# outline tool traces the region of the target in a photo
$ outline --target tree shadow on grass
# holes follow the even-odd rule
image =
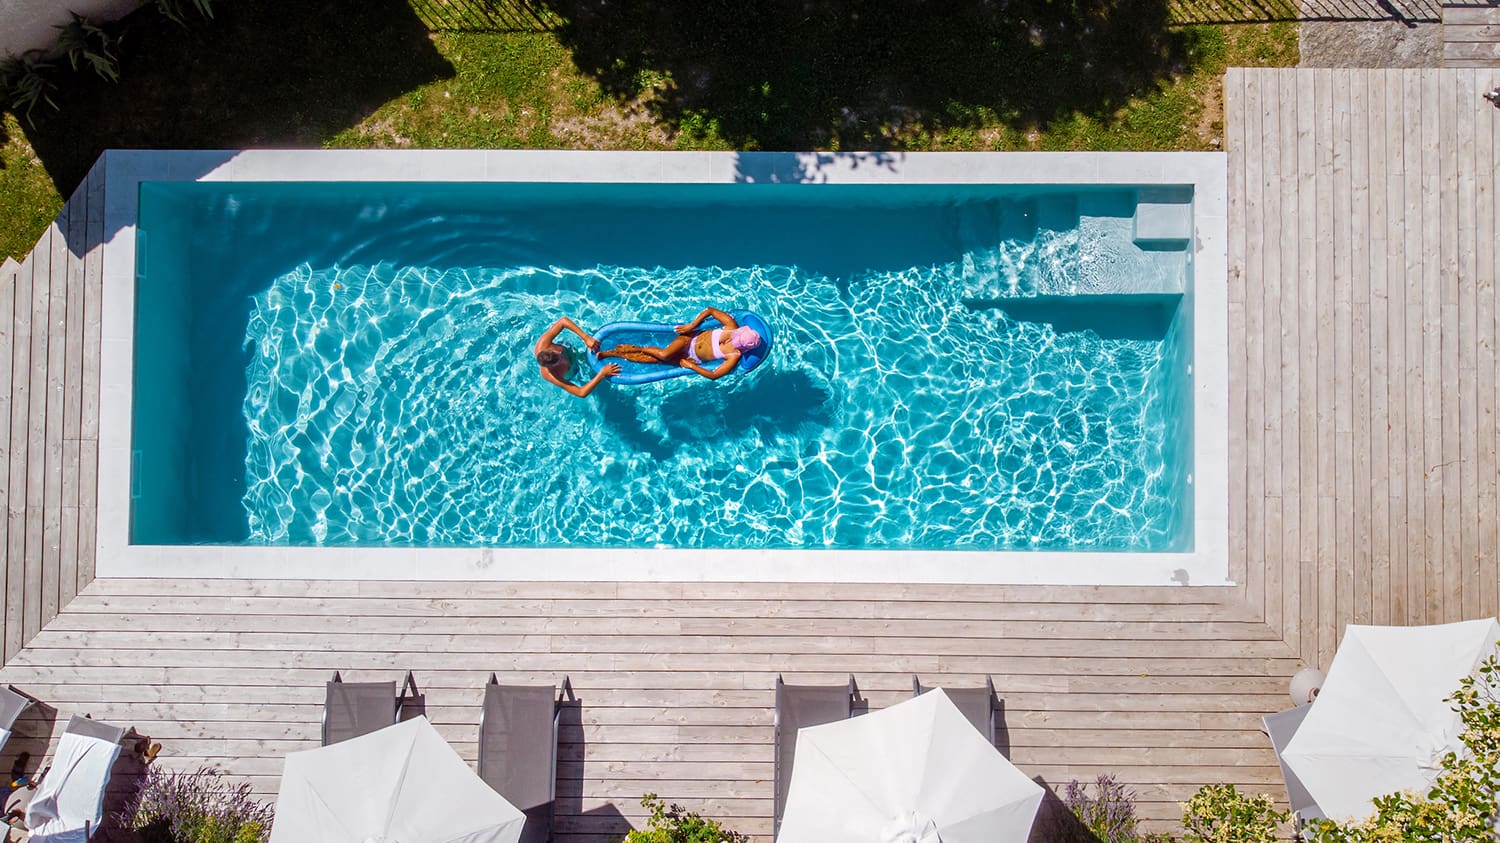
[[[145,8],[120,23],[120,81],[113,85],[80,73],[63,80],[56,98],[59,109],[37,108],[26,133],[61,195],[69,195],[105,148],[222,149],[257,147],[314,147],[367,117],[376,107],[416,87],[455,75],[452,67],[432,45],[427,28],[402,0],[261,0],[214,4],[216,18],[183,28]]]
[[[658,0],[649,3],[590,0],[538,0],[565,21],[557,32],[578,65],[618,98],[630,99],[654,88],[650,103],[656,117],[689,134],[715,127],[719,136],[739,149],[892,149],[910,145],[925,132],[1002,125],[1019,132],[1079,113],[1107,117],[1133,97],[1149,91],[1187,64],[1193,33],[1169,28],[1166,0],[865,0],[857,3],[834,0]]]

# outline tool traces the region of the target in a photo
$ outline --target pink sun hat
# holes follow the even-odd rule
[[[730,335],[731,345],[735,348],[742,351],[754,349],[761,344],[762,338],[753,328],[741,326],[733,330]]]

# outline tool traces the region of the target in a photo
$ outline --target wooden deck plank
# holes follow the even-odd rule
[[[1467,26],[1500,26],[1500,8],[1492,5],[1453,5],[1444,7],[1442,17],[1443,25],[1445,29],[1450,26],[1460,27]]]
[[[1227,420],[1228,428],[1228,509],[1230,513],[1228,534],[1229,576],[1232,581],[1243,584],[1247,565],[1245,523],[1247,481],[1245,371],[1246,359],[1231,339],[1228,363],[1229,394]],[[1232,338],[1244,330],[1245,285],[1244,266],[1246,248],[1244,199],[1246,139],[1243,121],[1237,121],[1226,127],[1226,148],[1230,151],[1227,163],[1228,277],[1228,329]],[[1248,72],[1242,69],[1230,69],[1225,78],[1226,107],[1232,107],[1237,115],[1241,111]]]
[[[1423,308],[1421,325],[1423,382],[1422,387],[1422,406],[1427,434],[1422,442],[1424,493],[1423,520],[1423,550],[1426,569],[1426,616],[1431,624],[1444,622],[1445,573],[1442,500],[1443,452],[1442,388],[1443,244],[1444,203],[1439,192],[1444,184],[1441,115],[1444,101],[1437,69],[1424,69],[1421,74],[1422,102],[1436,104],[1436,108],[1424,108],[1421,115],[1422,155],[1422,175],[1424,195],[1438,201],[1430,202],[1422,217],[1423,248],[1422,257]]]
[[[1278,72],[1279,125],[1281,213],[1278,237],[1280,259],[1279,366],[1281,379],[1280,418],[1281,498],[1280,575],[1278,586],[1282,605],[1279,627],[1285,639],[1294,650],[1300,648],[1301,616],[1300,583],[1301,535],[1300,414],[1304,411],[1301,404],[1300,329],[1300,239],[1298,235],[1298,188],[1300,179],[1298,157],[1297,70],[1287,68]]]
[[[1421,111],[1414,111],[1404,124],[1405,178],[1405,262],[1403,278],[1406,291],[1405,325],[1407,468],[1406,501],[1408,609],[1406,623],[1414,625],[1428,624],[1428,574],[1424,514],[1426,496],[1424,440],[1427,418],[1423,403],[1423,302],[1425,291],[1423,273],[1425,237],[1429,235],[1423,213],[1425,192],[1423,139]],[[1415,105],[1425,102],[1421,71],[1403,75],[1405,103]]]
[[[1316,129],[1315,72],[1300,72],[1297,77],[1298,163],[1299,273],[1299,368],[1301,372],[1299,404],[1303,409],[1299,418],[1299,483],[1306,491],[1300,495],[1299,529],[1301,537],[1299,591],[1301,603],[1301,650],[1312,664],[1318,664],[1320,635],[1318,629],[1319,606],[1318,543],[1318,441],[1317,437],[1318,377],[1318,242],[1315,222],[1317,210],[1318,139]]]
[[[1262,430],[1259,461],[1264,467],[1262,473],[1265,501],[1263,511],[1264,531],[1261,543],[1262,564],[1251,567],[1261,575],[1247,581],[1262,592],[1260,598],[1266,623],[1276,628],[1281,627],[1281,553],[1283,533],[1282,431],[1281,300],[1281,269],[1283,264],[1280,244],[1282,184],[1279,70],[1267,68],[1259,71],[1262,86],[1261,151],[1263,217],[1264,221],[1261,294],[1258,304],[1262,308],[1261,329],[1263,336],[1259,365],[1263,372]]]
[[[1334,254],[1332,284],[1334,349],[1332,360],[1333,438],[1335,531],[1330,562],[1336,569],[1335,617],[1338,628],[1356,621],[1357,611],[1355,578],[1360,567],[1354,540],[1359,503],[1355,483],[1353,435],[1353,289],[1357,284],[1353,269],[1356,264],[1354,232],[1353,113],[1352,72],[1348,69],[1332,70],[1334,89],[1344,93],[1333,101],[1332,241]]]
[[[1438,387],[1441,422],[1440,462],[1437,471],[1441,517],[1438,523],[1443,590],[1441,601],[1444,623],[1462,619],[1462,575],[1464,566],[1459,557],[1461,532],[1459,490],[1460,476],[1459,395],[1462,379],[1458,367],[1457,345],[1460,338],[1460,318],[1457,307],[1460,266],[1458,247],[1461,236],[1458,223],[1459,173],[1457,86],[1453,78],[1464,74],[1451,72],[1438,81],[1439,171],[1441,180],[1439,193],[1440,259],[1438,271],[1439,297],[1438,324],[1432,327],[1438,338]]]
[[[10,542],[8,532],[10,523],[9,512],[12,506],[12,489],[9,473],[13,461],[11,457],[13,444],[11,439],[13,374],[13,358],[18,326],[14,318],[17,289],[22,265],[7,259],[0,274],[0,448],[7,471],[0,485],[0,500],[5,501],[0,507],[0,550],[8,555]],[[0,663],[13,652],[9,647],[10,639],[6,627],[10,619],[7,611],[0,614]],[[8,606],[10,601],[9,565],[0,563],[0,594],[5,594]]]
[[[1500,462],[1497,458],[1496,395],[1496,365],[1495,242],[1492,233],[1497,231],[1495,168],[1500,165],[1495,152],[1500,140],[1500,121],[1480,119],[1476,132],[1475,167],[1476,243],[1476,360],[1478,520],[1477,550],[1482,562],[1480,617],[1500,615],[1500,519],[1500,497],[1497,493],[1497,475],[1500,471]]]
[[[1457,526],[1456,534],[1448,539],[1457,546],[1453,558],[1459,564],[1459,605],[1452,610],[1460,620],[1480,616],[1480,560],[1478,555],[1477,398],[1477,300],[1475,282],[1477,244],[1475,240],[1476,231],[1475,154],[1476,105],[1481,104],[1474,72],[1458,72],[1453,90],[1456,122],[1455,177],[1457,184],[1456,230],[1453,235],[1457,260],[1455,292],[1455,322],[1445,324],[1445,335],[1454,335],[1453,349],[1448,356],[1455,360],[1457,464],[1448,470],[1456,500],[1448,498],[1445,489],[1445,513],[1451,509]]]
[[[1263,395],[1265,384],[1264,290],[1265,242],[1265,174],[1262,153],[1266,73],[1264,69],[1248,70],[1243,110],[1246,142],[1257,146],[1256,152],[1245,156],[1245,195],[1244,202],[1246,225],[1244,335],[1243,352],[1247,395]],[[1246,559],[1261,559],[1264,553],[1266,512],[1264,439],[1266,414],[1262,401],[1247,401],[1245,432],[1246,482]],[[1246,571],[1246,582],[1257,590],[1264,576],[1252,564]]]
[[[1500,42],[1466,42],[1445,42],[1442,51],[1443,65],[1450,67],[1490,67],[1500,62]]]
[[[1339,580],[1338,576],[1336,504],[1339,481],[1336,470],[1337,441],[1336,370],[1338,363],[1334,281],[1338,263],[1335,242],[1335,121],[1334,71],[1321,69],[1314,72],[1315,111],[1314,116],[1317,160],[1314,228],[1317,242],[1315,265],[1317,276],[1317,333],[1319,337],[1314,370],[1318,373],[1316,393],[1317,551],[1319,617],[1332,620],[1321,624],[1317,651],[1319,664],[1330,664],[1342,626],[1338,622]]]
[[[1491,23],[1487,24],[1461,24],[1449,23],[1445,21],[1443,25],[1443,39],[1445,44],[1461,42],[1480,42],[1487,43],[1500,41],[1500,24]]]
[[[41,581],[39,603],[41,624],[45,625],[58,613],[61,597],[62,501],[66,342],[66,295],[71,266],[69,244],[70,220],[73,207],[71,199],[61,210],[55,221],[56,231],[52,240],[48,291],[45,384],[44,446]]]
[[[52,238],[62,236],[55,223],[50,225],[44,242],[39,242],[32,254],[33,275],[31,288],[29,394],[26,438],[24,544],[24,590],[22,616],[22,640],[28,640],[40,630],[42,622],[43,567],[46,556],[44,521],[46,466],[46,408],[49,397],[47,385],[47,339],[49,331],[49,317]]]
[[[87,177],[70,200],[67,253],[68,269],[66,288],[66,321],[62,340],[64,344],[64,401],[62,411],[63,458],[61,481],[62,529],[60,542],[59,605],[66,606],[76,596],[79,586],[77,572],[78,546],[78,508],[82,493],[92,498],[95,490],[81,491],[79,473],[83,347],[83,290],[88,231],[88,202],[91,189]]]
[[[1369,228],[1369,247],[1366,254],[1366,269],[1369,281],[1369,313],[1365,346],[1369,355],[1367,393],[1369,405],[1366,427],[1370,476],[1370,532],[1371,575],[1370,590],[1371,605],[1370,624],[1390,624],[1391,580],[1390,470],[1388,379],[1388,294],[1386,280],[1389,257],[1388,219],[1386,211],[1388,175],[1386,119],[1388,76],[1384,73],[1365,73],[1364,80],[1367,90],[1367,164]]]
[[[100,158],[88,175],[87,226],[83,286],[83,365],[81,375],[79,476],[82,489],[95,489],[97,484],[99,416],[99,381],[102,292],[102,256],[104,239],[105,160]],[[94,579],[96,503],[93,496],[79,503],[79,552],[77,578],[80,590]]]
[[[1350,382],[1352,431],[1350,438],[1352,513],[1351,526],[1347,534],[1350,541],[1353,570],[1353,623],[1370,624],[1373,613],[1373,535],[1371,514],[1373,493],[1371,433],[1370,287],[1371,199],[1369,114],[1370,106],[1366,72],[1351,70],[1349,81],[1351,94],[1350,133],[1350,240],[1351,277]]]
[[[1405,340],[1407,323],[1406,292],[1409,287],[1407,269],[1407,216],[1405,138],[1405,92],[1403,71],[1391,69],[1383,72],[1387,102],[1386,144],[1386,186],[1387,202],[1386,275],[1389,300],[1385,342],[1389,363],[1387,369],[1387,409],[1390,500],[1389,504],[1391,573],[1389,624],[1405,624],[1410,620],[1408,576],[1408,488],[1407,461],[1409,457],[1406,418],[1407,401]]]
[[[11,414],[9,459],[7,527],[5,631],[5,654],[7,660],[21,649],[24,634],[25,574],[26,456],[30,406],[31,330],[33,257],[29,254],[22,262],[16,277],[12,340]],[[50,236],[50,228],[43,236]]]

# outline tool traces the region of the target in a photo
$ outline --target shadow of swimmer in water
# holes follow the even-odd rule
[[[599,404],[604,423],[621,442],[658,460],[670,459],[681,448],[728,438],[737,438],[755,430],[768,437],[790,434],[807,425],[826,426],[833,421],[832,389],[805,370],[769,371],[726,389],[683,389],[663,396],[655,390],[613,390],[599,393]]]

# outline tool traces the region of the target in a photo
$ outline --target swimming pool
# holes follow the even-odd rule
[[[1060,185],[990,182],[752,183],[739,172],[733,183],[509,180],[279,181],[139,178],[136,208],[127,546],[252,551],[453,549],[482,569],[509,551],[628,552],[630,558],[703,550],[880,555],[880,551],[971,557],[1140,557],[1186,564],[1219,546],[1213,501],[1202,519],[1196,295],[1203,274],[1193,227],[1203,204],[1196,184],[1152,182]],[[529,349],[551,319],[567,314],[589,329],[614,320],[684,321],[707,304],[761,313],[778,333],[775,352],[755,373],[629,387],[606,385],[582,401],[541,381]],[[1141,208],[1180,220],[1158,232]]]

